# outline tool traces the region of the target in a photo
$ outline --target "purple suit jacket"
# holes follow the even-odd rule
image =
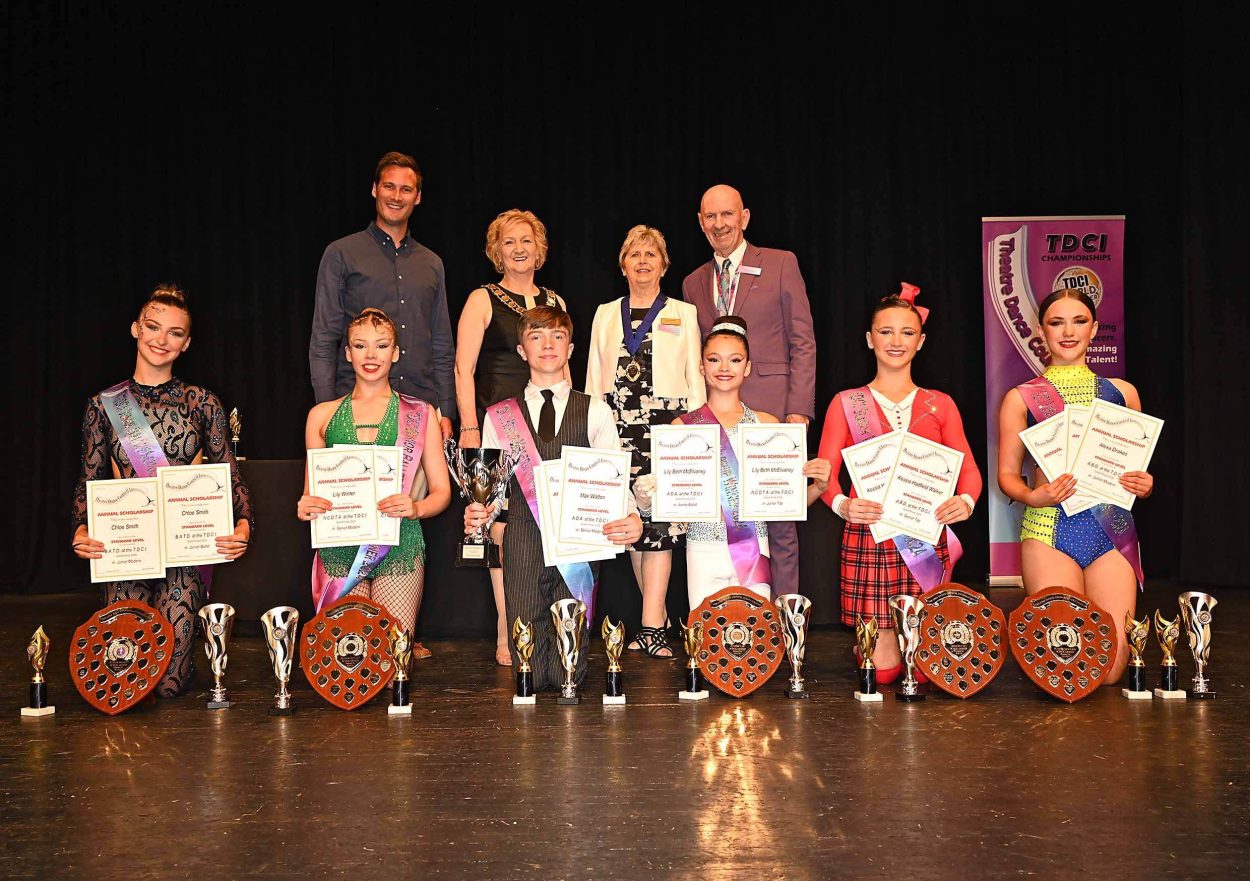
[[[741,273],[733,312],[747,322],[753,373],[745,380],[741,393],[743,401],[753,409],[771,413],[781,419],[792,413],[814,418],[816,351],[812,318],[804,282],[795,255],[788,251],[756,247],[748,241],[743,260],[744,267],[760,267],[760,275]],[[712,295],[715,263],[710,260],[685,278],[682,287],[684,300],[696,306],[702,336],[706,336],[719,315]]]

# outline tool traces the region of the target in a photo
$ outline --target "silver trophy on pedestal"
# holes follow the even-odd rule
[[[1196,669],[1189,696],[1196,699],[1213,699],[1216,695],[1215,691],[1210,689],[1206,674],[1206,669],[1212,641],[1211,632],[1212,610],[1217,603],[1216,599],[1206,593],[1192,591],[1181,594],[1178,598],[1181,615],[1195,663]]]
[[[564,705],[575,705],[580,703],[576,679],[576,671],[580,658],[584,636],[586,631],[586,604],[575,599],[561,599],[551,605],[551,612],[556,638],[558,655],[564,674],[557,703]]]
[[[444,451],[451,476],[466,501],[499,508],[506,493],[506,489],[515,468],[513,460],[499,449],[459,448],[450,437],[444,443]],[[498,547],[489,538],[489,524],[485,524],[466,537],[458,547],[455,566],[499,568],[500,564]]]
[[[280,606],[269,610],[260,617],[273,671],[279,685],[279,689],[275,696],[274,705],[268,711],[270,715],[288,715],[295,712],[288,685],[290,679],[299,619],[298,609],[288,606]]]
[[[801,671],[804,660],[809,619],[808,613],[812,604],[807,597],[797,594],[785,594],[776,597],[774,603],[780,612],[782,631],[788,657],[792,670],[789,686],[784,692],[786,697],[792,699],[805,699],[809,697]]]
[[[889,598],[888,603],[895,623],[896,635],[905,670],[905,675],[895,696],[899,701],[910,702],[923,701],[926,696],[920,689],[915,676],[915,656],[920,646],[921,638],[921,625],[927,614],[924,604],[919,598],[905,595],[896,595]]]
[[[205,650],[214,678],[214,684],[211,689],[207,708],[213,710],[231,707],[223,681],[228,662],[227,649],[235,617],[235,610],[231,605],[224,603],[212,603],[202,607],[197,614],[203,625]]]

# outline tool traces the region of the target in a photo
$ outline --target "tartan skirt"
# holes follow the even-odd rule
[[[903,561],[891,538],[879,544],[873,540],[868,525],[845,523],[840,556],[841,608],[841,622],[853,628],[857,616],[875,618],[880,628],[893,627],[893,620],[888,604],[889,597],[900,594],[917,596],[924,592]],[[945,529],[936,550],[944,569],[949,573],[950,561]]]

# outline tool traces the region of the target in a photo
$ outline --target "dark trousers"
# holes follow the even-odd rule
[[[796,522],[790,521],[775,521],[768,524],[769,547],[770,551],[771,587],[774,596],[799,592],[799,546]]]

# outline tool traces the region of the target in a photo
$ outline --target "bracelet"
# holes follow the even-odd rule
[[[466,427],[462,427],[459,429],[459,433],[462,434],[466,432],[475,431],[480,431],[480,428],[476,426],[470,426]]]

